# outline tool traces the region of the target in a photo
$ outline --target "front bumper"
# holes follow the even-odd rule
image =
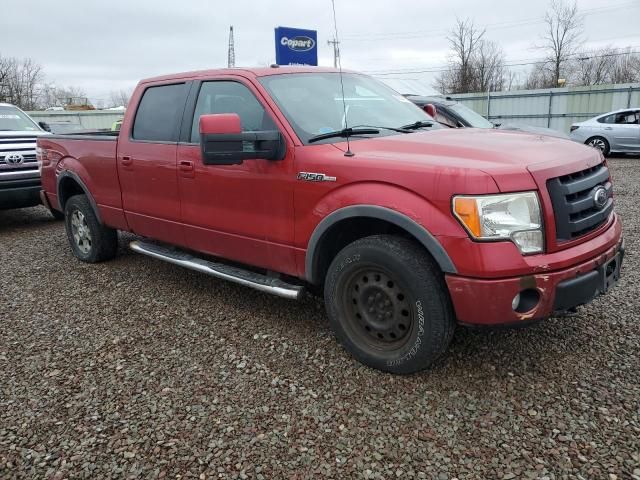
[[[0,182],[0,210],[7,209],[31,207],[40,204],[40,194],[41,186],[40,177],[35,178],[5,181]]]
[[[604,293],[615,284],[619,277],[620,269],[624,255],[624,241],[621,237],[618,242],[603,252],[574,266],[557,271],[495,280],[485,280],[447,275],[446,280],[457,317],[459,323],[471,325],[493,325],[516,324],[524,321],[544,319],[556,312],[566,311],[589,302],[599,295]],[[515,296],[526,291],[531,303],[524,308],[513,309],[512,302]]]

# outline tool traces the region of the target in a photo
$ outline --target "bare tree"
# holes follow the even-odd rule
[[[578,51],[582,43],[583,22],[577,8],[577,3],[570,4],[565,0],[551,0],[550,8],[545,15],[545,32],[542,38],[542,45],[538,46],[545,51],[546,59],[543,67],[549,70],[550,74],[544,76],[546,83],[543,87],[558,87],[558,81],[565,75],[569,73],[567,67],[571,59]]]
[[[0,93],[4,100],[13,103],[22,108],[28,110],[36,108],[39,91],[39,87],[42,81],[43,77],[42,67],[30,58],[20,60],[10,57],[0,57]]]
[[[581,54],[576,61],[577,79],[578,84],[586,86],[602,84],[611,82],[611,75],[614,62],[615,49],[608,47],[595,51]]]
[[[436,78],[434,85],[441,93],[461,93],[473,91],[481,91],[503,89],[505,81],[504,53],[498,45],[483,38],[486,31],[477,29],[472,21],[458,19],[454,28],[448,38],[452,52],[447,69]]]
[[[10,59],[0,56],[0,101],[8,101],[9,89],[9,79],[11,68],[11,64]]]
[[[473,91],[479,91],[502,90],[506,84],[505,75],[505,63],[504,54],[501,48],[493,42],[482,40],[477,44],[477,51],[472,55],[471,62],[471,86]]]
[[[110,107],[117,107],[122,106],[126,107],[128,104],[131,96],[131,92],[127,90],[122,89],[118,90],[114,90],[110,92],[109,99]]]
[[[38,104],[39,108],[45,109],[51,107],[64,107],[70,105],[81,104],[88,103],[86,92],[81,87],[73,86],[56,86],[44,83],[41,87]]]
[[[631,48],[627,48],[627,52],[623,55],[619,54],[613,56],[610,77],[610,83],[625,83],[640,82],[640,55],[632,52]]]

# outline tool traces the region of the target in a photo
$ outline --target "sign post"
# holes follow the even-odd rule
[[[285,27],[276,27],[275,32],[276,62],[279,65],[306,65],[317,66],[318,62],[317,49],[317,31]]]

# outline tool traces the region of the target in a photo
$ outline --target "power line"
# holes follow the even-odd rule
[[[343,36],[343,40],[349,42],[356,42],[379,41],[397,39],[397,40],[408,39],[421,38],[440,37],[449,34],[449,30],[436,32],[421,30],[419,31],[397,32],[389,32],[377,34],[368,34],[364,33],[348,35]],[[496,29],[513,28],[536,24],[545,22],[545,17],[537,17],[533,18],[517,20],[505,22],[500,22],[479,26],[479,28],[492,30]],[[635,1],[621,4],[580,10],[580,15],[587,16],[596,13],[601,13],[621,9],[640,4]]]
[[[368,73],[374,76],[401,75],[406,74],[435,73],[440,73],[452,70],[460,70],[460,67],[440,66],[431,69],[417,70],[413,70],[379,71],[363,71],[363,73]],[[621,52],[587,56],[580,58],[585,60],[595,58],[610,57],[624,55],[640,54],[640,51],[629,51],[625,52]],[[521,63],[505,63],[504,67],[526,66],[549,63],[549,59],[540,59]],[[585,55],[583,53],[576,53],[571,56]],[[469,69],[473,69],[473,67],[468,67]]]

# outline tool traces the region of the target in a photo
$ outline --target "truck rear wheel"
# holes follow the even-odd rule
[[[452,338],[455,327],[455,319],[442,274],[432,259],[423,248],[411,240],[402,237],[389,235],[377,235],[361,239],[345,247],[331,263],[325,282],[325,301],[330,323],[340,343],[359,361],[374,368],[394,373],[407,374],[422,370],[430,366],[447,348]]]
[[[118,245],[117,231],[99,223],[93,208],[85,195],[75,195],[66,202],[65,209],[65,227],[68,239],[74,256],[84,262],[95,263],[111,259],[115,257]]]

